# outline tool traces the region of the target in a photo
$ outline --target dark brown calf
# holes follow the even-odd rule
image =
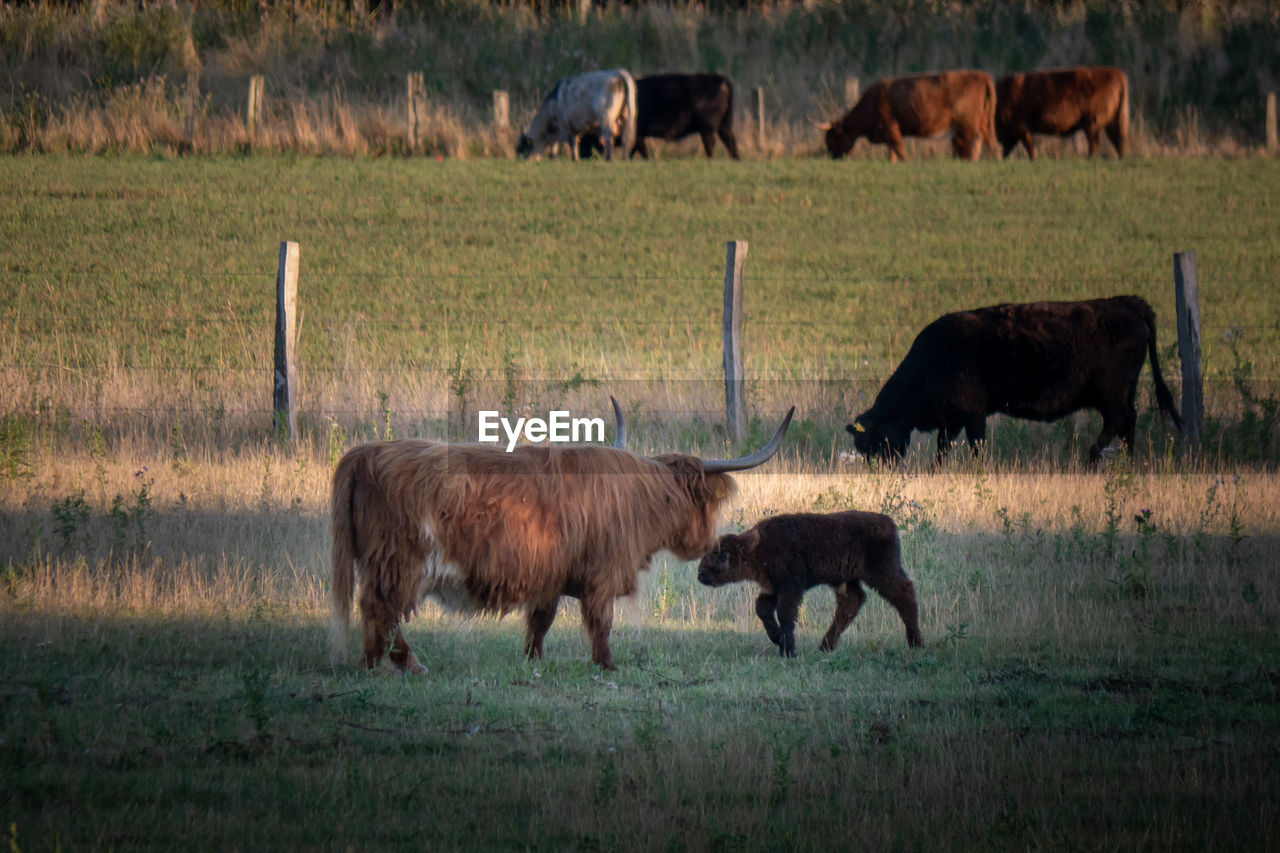
[[[829,514],[788,514],[765,519],[744,533],[724,535],[699,564],[698,581],[713,588],[736,581],[756,581],[760,589],[755,608],[771,641],[788,657],[795,656],[795,623],[805,590],[823,583],[832,587],[836,595],[836,608],[831,625],[820,643],[820,650],[833,650],[867,598],[861,584],[866,583],[897,610],[904,623],[909,647],[923,646],[914,587],[901,566],[899,536],[893,520],[884,514],[856,511]]]

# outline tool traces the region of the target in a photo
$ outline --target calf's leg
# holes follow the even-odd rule
[[[831,625],[822,640],[819,647],[823,651],[835,650],[841,636],[857,615],[866,599],[866,595],[858,581],[852,580],[835,588],[836,606]]]
[[[918,607],[913,583],[904,574],[882,581],[874,588],[897,611],[905,626],[908,645],[912,647],[920,647],[924,645],[918,622]]]
[[[785,657],[795,657],[795,627],[802,598],[802,593],[796,592],[779,593],[777,610],[780,626],[780,654]]]
[[[781,645],[781,635],[779,626],[775,616],[777,604],[777,596],[767,593],[762,593],[757,596],[755,606],[756,612],[762,623],[765,630],[771,641],[776,645]]]

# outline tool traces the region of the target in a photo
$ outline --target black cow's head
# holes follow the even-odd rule
[[[909,426],[880,422],[871,417],[867,412],[857,418],[854,423],[846,425],[846,429],[853,437],[856,450],[868,460],[873,457],[883,459],[899,460],[904,457],[909,443],[911,430]]]
[[[847,155],[853,148],[857,138],[846,132],[841,123],[835,122],[824,127],[824,140],[829,156],[834,159],[840,159]]]

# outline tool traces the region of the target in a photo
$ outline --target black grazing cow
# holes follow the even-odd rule
[[[727,78],[718,74],[691,74],[675,73],[654,75],[637,79],[637,122],[635,143],[630,154],[648,158],[645,137],[678,140],[695,133],[700,135],[706,156],[711,158],[717,134],[733,159],[740,159],[732,127],[733,119],[733,86]],[[579,146],[580,156],[585,158],[603,149],[599,134],[590,133],[583,136]]]
[[[1084,301],[1006,304],[947,314],[930,323],[917,336],[905,358],[884,385],[871,408],[846,427],[863,456],[900,457],[905,453],[912,430],[937,430],[937,460],[941,460],[962,428],[974,453],[985,438],[986,416],[996,413],[1043,421],[1055,420],[1087,407],[1100,411],[1103,429],[1090,450],[1090,461],[1096,461],[1114,437],[1121,437],[1131,454],[1136,422],[1135,395],[1142,364],[1149,356],[1158,404],[1181,430],[1181,422],[1159,368],[1153,310],[1141,297],[1130,295]]]
[[[768,635],[783,656],[795,656],[795,623],[805,590],[821,584],[832,586],[836,596],[836,608],[831,625],[820,643],[820,650],[832,650],[867,598],[861,584],[868,584],[896,609],[905,625],[908,646],[923,646],[914,586],[901,567],[899,534],[892,518],[878,513],[849,511],[830,514],[788,514],[768,518],[741,534],[724,535],[699,564],[697,579],[704,585],[716,587],[735,581],[755,581],[760,587],[755,609]]]

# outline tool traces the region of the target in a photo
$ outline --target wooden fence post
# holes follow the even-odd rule
[[[726,426],[728,435],[732,441],[739,442],[745,439],[747,428],[741,343],[741,331],[743,320],[743,280],[745,261],[749,245],[747,241],[729,241],[727,245],[724,299],[723,331],[726,401]]]
[[[853,76],[846,78],[844,85],[844,95],[846,107],[851,107],[855,105],[860,98],[860,81],[858,77]]]
[[[1201,369],[1200,316],[1198,290],[1198,267],[1196,251],[1174,253],[1175,302],[1177,317],[1178,345],[1182,371],[1182,389],[1181,396],[1183,443],[1184,454],[1195,451],[1201,443],[1203,418],[1203,394]]]
[[[504,90],[493,90],[493,125],[498,130],[507,130],[509,127],[509,93]]]
[[[1266,97],[1265,117],[1266,125],[1265,135],[1266,143],[1266,150],[1270,155],[1280,153],[1280,133],[1277,128],[1277,96],[1275,92],[1269,92]]]
[[[411,153],[416,153],[418,149],[421,135],[421,125],[424,108],[425,93],[424,84],[424,74],[420,70],[407,73],[406,87],[407,101],[407,130],[406,134],[407,150]]]
[[[263,101],[264,79],[263,75],[254,75],[250,77],[246,113],[246,122],[251,143],[256,143],[263,112]]]
[[[195,71],[189,71],[187,75],[184,109],[184,126],[182,147],[183,153],[194,153],[194,140],[196,113],[198,106],[199,84],[199,74]]]
[[[765,143],[765,118],[764,95],[764,88],[761,86],[756,88],[756,96],[755,100],[757,119],[757,143],[763,154]]]
[[[291,441],[297,438],[296,416],[299,396],[296,356],[298,331],[297,322],[297,287],[299,271],[299,243],[289,241],[280,244],[277,284],[277,305],[275,335],[273,402],[275,435],[280,438],[286,434]]]

